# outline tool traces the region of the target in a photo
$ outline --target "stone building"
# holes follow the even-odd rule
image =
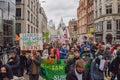
[[[77,13],[78,23],[78,34],[82,35],[87,36],[87,32],[88,22],[87,23],[88,19],[88,13],[87,15],[88,7],[88,0],[80,0],[79,3],[79,5],[77,9]]]
[[[77,20],[73,19],[69,21],[69,25],[68,25],[70,37],[72,41],[76,40],[77,38]]]
[[[16,34],[23,33],[42,33],[46,31],[47,31],[47,18],[43,8],[41,6],[39,2],[39,0],[16,0]]]
[[[110,43],[119,42],[120,40],[120,0],[94,0],[94,22],[95,34],[95,38],[97,39],[94,39],[98,42],[99,41],[107,42],[105,43],[110,42]]]

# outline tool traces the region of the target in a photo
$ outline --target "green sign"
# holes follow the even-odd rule
[[[45,32],[44,35],[44,36],[46,40],[47,42],[49,38],[49,32]]]
[[[48,60],[43,59],[41,63],[41,74],[40,75],[47,80],[66,80],[66,76],[65,71],[66,61],[68,61],[64,59],[60,60],[50,60],[46,59]]]

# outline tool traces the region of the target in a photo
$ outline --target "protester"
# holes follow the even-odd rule
[[[74,58],[73,59],[69,59],[67,62],[67,64],[65,68],[65,71],[68,75],[69,71],[70,71],[74,69],[75,64],[76,60],[79,60],[80,59],[80,55],[81,54],[77,53],[75,55],[74,53]]]
[[[11,57],[9,58],[7,63],[9,64],[12,69],[13,73],[13,75],[18,76],[20,76],[20,65],[21,67],[20,63],[20,59],[19,55],[17,55],[16,51],[11,51]]]
[[[117,57],[113,60],[111,64],[110,69],[112,73],[112,78],[110,79],[114,80],[117,75],[117,80],[120,80],[120,51],[117,51]]]
[[[0,80],[9,80],[13,79],[13,75],[11,67],[7,64],[3,65],[0,67]]]
[[[77,60],[75,64],[75,66],[73,70],[71,71],[69,71],[71,72],[67,74],[66,80],[85,80],[84,74],[85,66],[84,61],[82,60]]]
[[[91,66],[91,71],[90,72],[91,76],[91,80],[104,80],[104,73],[103,75],[104,67],[105,63],[101,65],[103,66],[101,70],[101,66],[100,68],[101,64],[100,65],[102,58],[103,60],[103,56],[101,55],[100,55],[92,61]]]
[[[47,44],[46,44],[42,54],[42,58],[47,59],[48,59],[49,54],[48,47],[49,49],[49,45]]]
[[[67,53],[67,59],[73,59],[74,57],[75,52],[73,47],[69,50],[71,51]]]
[[[31,53],[29,57],[27,63],[28,61],[29,69],[29,80],[39,80],[40,66],[41,58],[39,54],[35,51],[31,51]]]
[[[48,59],[57,59],[57,56],[54,48],[53,47],[50,49],[50,53]]]
[[[90,52],[90,49],[86,47],[84,48],[84,52],[81,57],[84,61],[85,63],[85,72],[84,70],[85,74],[85,80],[90,80],[90,68],[91,62],[93,58],[93,56]]]
[[[67,52],[66,45],[65,44],[61,45],[60,43],[59,47],[60,55],[60,59],[65,59],[66,58]]]
[[[27,63],[27,59],[25,55],[25,52],[21,52],[20,55],[20,73],[21,71],[20,76],[24,76],[24,70],[26,67]]]

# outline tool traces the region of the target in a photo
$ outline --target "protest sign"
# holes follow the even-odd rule
[[[30,33],[26,33],[24,34],[20,34],[20,46],[21,50],[42,50],[43,48],[42,35],[43,34]]]
[[[58,60],[54,60],[42,59],[41,64],[41,71],[40,75],[47,80],[66,80],[65,68],[66,64],[66,60],[64,59]]]

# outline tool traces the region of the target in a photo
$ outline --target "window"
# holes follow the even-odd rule
[[[31,25],[31,33],[33,33],[33,27]]]
[[[118,13],[120,13],[120,3],[118,6]]]
[[[96,19],[98,17],[97,14],[97,10],[96,13]]]
[[[110,6],[106,6],[106,14],[111,14],[112,12],[112,5],[108,5]]]
[[[21,2],[21,0],[16,0],[16,2]]]
[[[120,20],[116,20],[116,25],[117,29],[115,30],[120,31]]]
[[[34,23],[35,25],[35,20],[36,20],[34,16]]]
[[[28,6],[30,9],[30,0],[28,0]]]
[[[21,33],[21,23],[16,23],[16,34],[17,34]]]
[[[112,26],[111,21],[107,21],[107,30],[111,30],[112,28]]]
[[[30,33],[30,25],[28,23],[28,33]]]
[[[30,20],[30,12],[28,10],[28,18],[27,18],[29,22]]]
[[[33,2],[31,0],[31,9],[33,12]]]
[[[99,0],[100,2],[99,1],[100,5],[102,3],[101,0]]]
[[[21,17],[21,8],[16,8],[16,17],[22,18]]]
[[[31,23],[33,23],[33,15],[31,13]]]
[[[100,17],[102,14],[102,9],[100,7],[99,11]]]

